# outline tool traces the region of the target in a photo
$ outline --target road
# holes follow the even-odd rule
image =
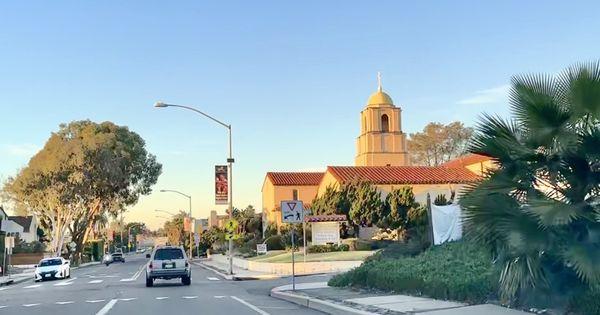
[[[320,313],[283,301],[272,298],[268,295],[270,288],[290,281],[286,279],[271,281],[228,281],[197,265],[192,265],[192,284],[184,287],[179,280],[156,280],[154,287],[145,288],[144,268],[147,260],[143,255],[126,256],[126,263],[114,263],[109,266],[99,265],[72,270],[71,279],[48,281],[36,283],[32,280],[15,285],[0,288],[0,314],[25,314],[29,315],[70,314],[125,314],[129,315],[138,314],[229,314],[233,315],[256,314],[320,314]],[[303,281],[312,281],[308,277]]]

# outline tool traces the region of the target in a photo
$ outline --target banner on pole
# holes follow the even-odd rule
[[[190,232],[191,230],[191,218],[186,216],[187,217],[184,217],[183,223],[184,231],[186,232]]]
[[[223,205],[228,204],[228,167],[225,165],[215,165],[215,204],[219,205]]]

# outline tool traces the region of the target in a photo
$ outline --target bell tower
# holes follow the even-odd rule
[[[357,154],[355,160],[355,166],[406,166],[410,164],[406,141],[406,134],[402,132],[401,115],[401,108],[394,106],[391,98],[387,93],[383,92],[380,73],[378,73],[378,90],[370,96],[368,100],[367,105],[361,112],[360,116],[361,122],[361,131],[356,143],[357,145]]]

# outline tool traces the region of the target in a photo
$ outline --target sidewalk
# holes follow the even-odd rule
[[[256,280],[275,279],[280,277],[280,276],[273,274],[264,273],[243,269],[237,266],[233,265],[233,271],[234,275],[228,275],[229,265],[219,261],[211,260],[210,258],[206,258],[193,261],[193,263],[206,269],[208,269],[218,274],[222,277],[228,280],[234,280],[238,281],[245,280]]]
[[[411,314],[434,315],[474,315],[478,314],[495,315],[523,315],[528,313],[491,304],[473,305],[467,305],[463,303],[402,295],[395,295],[371,293],[347,289],[328,287],[326,282],[296,284],[296,291],[292,291],[291,284],[272,289],[271,296],[324,312],[330,314]]]

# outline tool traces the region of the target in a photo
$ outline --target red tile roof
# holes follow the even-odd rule
[[[447,162],[440,166],[453,168],[462,167],[466,167],[466,166],[487,161],[493,159],[489,157],[484,155],[470,153],[468,154],[467,154]]]
[[[305,221],[308,222],[339,222],[346,221],[348,220],[346,216],[347,215],[311,215],[309,216],[305,216]]]
[[[315,186],[319,185],[324,175],[324,172],[268,172],[267,176],[275,186]]]
[[[473,182],[479,180],[478,176],[465,168],[432,167],[420,166],[378,166],[374,167],[370,166],[329,166],[328,171],[339,181],[343,183],[356,179],[364,180],[376,184],[441,184],[454,183],[456,184]]]

